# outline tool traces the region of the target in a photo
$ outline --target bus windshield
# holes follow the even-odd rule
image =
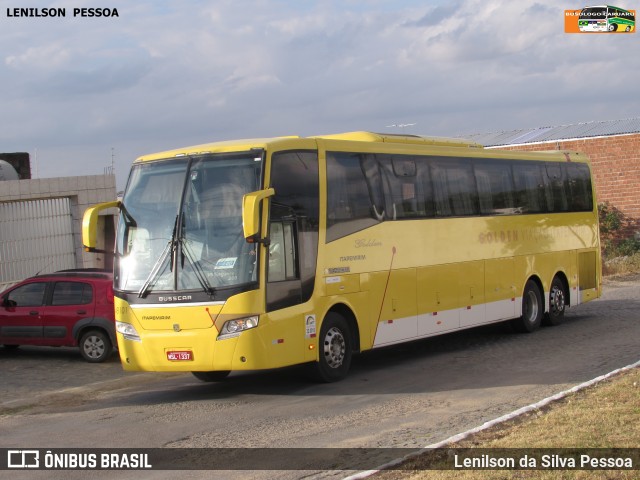
[[[115,285],[118,290],[145,296],[150,292],[203,291],[212,294],[218,289],[253,283],[257,277],[255,246],[246,243],[242,228],[242,199],[244,194],[260,189],[261,158],[251,153],[238,154],[207,154],[177,159],[140,163],[133,167],[122,203],[116,242]]]

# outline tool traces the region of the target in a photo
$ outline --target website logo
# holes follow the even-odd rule
[[[39,459],[39,450],[8,450],[7,455],[7,467],[11,469],[16,468],[22,469],[35,468],[39,468],[40,464]]]
[[[565,10],[565,33],[635,33],[635,22],[636,10],[626,10],[619,7],[607,5],[601,5],[599,6],[587,6],[580,10]]]

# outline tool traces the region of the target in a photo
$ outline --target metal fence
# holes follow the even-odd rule
[[[70,199],[66,197],[40,200],[0,203],[0,291],[21,280],[37,273],[46,273],[69,268],[74,268],[76,264],[75,260]]]

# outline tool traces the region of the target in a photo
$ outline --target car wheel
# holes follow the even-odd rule
[[[82,335],[79,345],[81,354],[87,362],[96,363],[103,362],[109,357],[112,352],[112,344],[107,334],[99,330],[92,330]]]
[[[195,376],[194,377],[201,381],[206,382],[216,382],[224,380],[230,373],[230,371],[195,371],[191,373]]]
[[[544,316],[543,323],[546,325],[554,326],[562,323],[566,307],[567,294],[563,282],[557,277],[555,277],[552,282],[549,298],[549,312]]]
[[[319,340],[319,357],[318,362],[312,364],[313,371],[312,372],[314,378],[319,381],[327,383],[334,382],[344,379],[347,375],[350,366],[352,355],[352,345],[351,334],[346,320],[341,316],[335,313],[329,313],[324,319],[321,330]]]
[[[540,290],[537,285],[533,280],[528,280],[525,286],[522,302],[522,316],[511,321],[512,325],[516,331],[524,333],[532,333],[540,327],[544,311],[542,297]]]

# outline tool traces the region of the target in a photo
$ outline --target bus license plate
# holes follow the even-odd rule
[[[193,355],[191,351],[168,351],[167,354],[167,359],[170,361],[192,361],[193,359]]]

